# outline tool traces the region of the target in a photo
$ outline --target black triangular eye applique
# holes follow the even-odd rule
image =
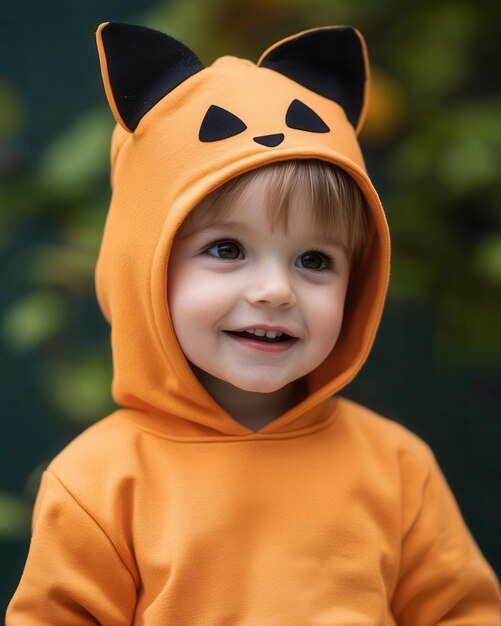
[[[202,122],[199,133],[199,140],[203,142],[209,142],[221,140],[243,132],[247,127],[240,118],[225,109],[215,105],[211,105],[207,111]]]
[[[269,147],[275,147],[281,143],[284,139],[284,133],[279,133],[277,134],[271,134],[263,136],[255,137],[252,139],[256,142],[262,145]]]
[[[297,99],[293,100],[288,109],[286,116],[286,125],[291,128],[312,132],[323,133],[329,132],[331,130],[324,121],[320,118],[318,114],[305,104]]]

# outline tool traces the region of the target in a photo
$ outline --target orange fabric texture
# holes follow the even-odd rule
[[[279,73],[247,60],[226,55],[182,82],[144,115],[133,133],[126,127],[115,102],[102,35],[104,23],[96,33],[105,90],[117,123],[112,142],[112,197],[96,271],[98,303],[111,326],[114,373],[112,393],[120,408],[83,432],[52,460],[43,476],[33,515],[33,534],[25,570],[7,613],[7,626],[74,625],[191,625],[292,626],[307,625],[500,626],[500,583],[471,536],[429,446],[403,427],[337,394],[359,371],[369,355],[381,317],[389,279],[390,241],[383,208],[366,171],[357,139],[367,104],[366,98],[356,130],[339,105]],[[370,212],[370,237],[358,268],[350,281],[341,336],[329,358],[308,377],[309,397],[255,433],[223,411],[195,378],[176,340],[166,301],[166,270],[173,238],[184,218],[202,197],[229,179],[266,163],[295,158],[317,158],[337,164],[351,175],[364,193]],[[214,104],[225,107],[245,122],[248,130],[222,141],[202,143],[197,134],[207,109]],[[308,133],[285,125],[285,110],[295,98],[307,104],[329,125],[330,133]],[[251,137],[284,132],[285,140],[277,147],[262,146]]]

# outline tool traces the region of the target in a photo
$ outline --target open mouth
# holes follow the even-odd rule
[[[297,338],[291,336],[284,332],[275,332],[277,331],[268,332],[263,335],[250,331],[224,331],[225,333],[236,336],[248,339],[259,341],[265,343],[282,343]]]

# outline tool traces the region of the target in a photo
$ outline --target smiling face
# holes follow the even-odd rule
[[[230,209],[216,220],[211,216],[209,199],[205,198],[191,213],[176,235],[170,257],[168,277],[168,300],[171,317],[178,341],[188,361],[209,376],[223,382],[218,387],[223,394],[225,384],[249,392],[267,393],[274,392],[305,376],[323,362],[335,346],[340,332],[349,274],[349,257],[334,235],[326,239],[325,231],[311,214],[311,207],[302,207],[297,203],[289,208],[287,231],[281,226],[270,227],[266,204],[266,181],[261,177],[235,200]]]

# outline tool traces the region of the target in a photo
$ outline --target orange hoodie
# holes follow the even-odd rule
[[[97,38],[106,95],[118,124],[112,139],[112,198],[96,272],[97,297],[111,330],[114,365],[113,396],[120,408],[82,433],[54,458],[44,473],[34,509],[32,541],[22,579],[7,611],[7,626],[141,625],[148,626],[364,626],[500,626],[500,585],[464,523],[456,503],[429,447],[407,429],[337,394],[359,372],[371,349],[381,316],[389,277],[390,240],[383,209],[365,170],[357,139],[365,114],[369,79],[365,45],[358,31],[343,26],[307,30],[277,43],[265,51],[257,63],[225,55],[206,69],[190,49],[166,35],[140,27],[109,23],[100,25]],[[357,271],[351,275],[341,336],[328,359],[307,377],[309,397],[255,433],[239,423],[218,405],[195,378],[175,338],[166,300],[166,269],[174,234],[187,214],[202,197],[231,178],[266,163],[294,158],[318,158],[345,168],[363,190],[370,212],[370,237]]]

